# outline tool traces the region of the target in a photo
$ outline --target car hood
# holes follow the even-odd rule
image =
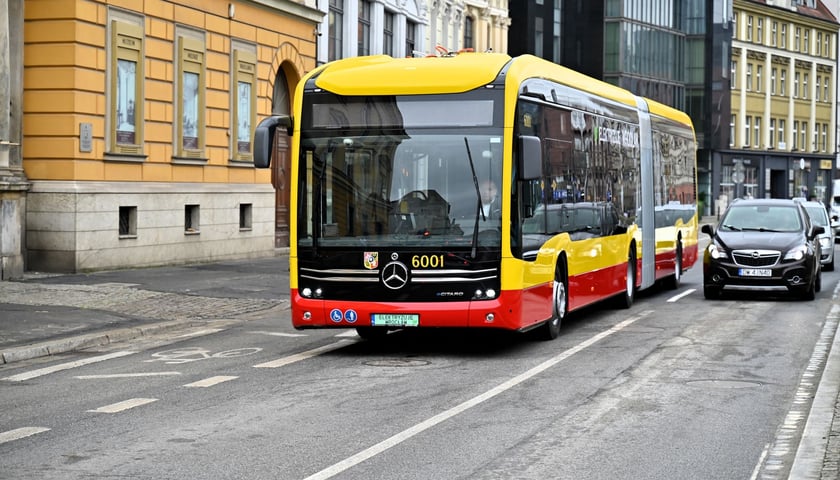
[[[715,234],[715,240],[723,247],[730,250],[739,250],[743,249],[756,250],[762,249],[771,250],[786,251],[794,247],[802,244],[806,242],[804,235],[799,232],[764,232],[746,231],[742,232],[734,231],[717,231]]]

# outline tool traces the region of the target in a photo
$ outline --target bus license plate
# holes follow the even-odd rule
[[[739,271],[739,276],[762,277],[768,277],[772,276],[772,269],[762,269],[740,268]]]
[[[415,327],[419,326],[419,314],[371,314],[371,326],[405,327]]]

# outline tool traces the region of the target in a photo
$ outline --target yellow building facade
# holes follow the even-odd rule
[[[247,1],[185,0],[41,0],[24,2],[23,167],[31,186],[27,199],[25,243],[28,270],[70,272],[252,257],[274,253],[278,189],[283,190],[283,162],[277,162],[276,171],[254,169],[251,144],[256,123],[267,114],[288,111],[297,81],[316,64],[315,27],[323,17],[313,0],[259,0]]]
[[[725,155],[720,169],[721,208],[733,198],[747,196],[783,198],[814,196],[825,203],[829,201],[833,164],[836,148],[837,21],[821,2],[816,2],[814,7],[796,4],[777,4],[742,0],[734,0],[734,11],[730,85],[731,89],[730,151]]]

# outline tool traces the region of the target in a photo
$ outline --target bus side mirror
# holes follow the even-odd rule
[[[262,120],[258,125],[255,132],[253,150],[254,166],[257,168],[267,168],[270,166],[271,152],[275,130],[278,126],[285,127],[289,135],[291,135],[293,122],[291,116],[287,115],[273,115]]]
[[[518,155],[517,154],[518,162],[517,168],[519,180],[532,180],[539,179],[542,174],[541,142],[538,136],[519,136]]]

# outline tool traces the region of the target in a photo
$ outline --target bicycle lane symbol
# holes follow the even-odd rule
[[[262,351],[262,348],[255,347],[234,349],[212,353],[207,349],[200,347],[190,347],[186,348],[179,348],[158,352],[151,355],[153,358],[144,361],[147,362],[162,362],[166,364],[181,364],[208,359],[233,358],[247,356]]]

